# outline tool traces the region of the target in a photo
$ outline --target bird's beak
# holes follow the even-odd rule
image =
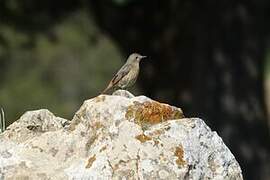
[[[147,58],[147,56],[140,56],[141,59]]]

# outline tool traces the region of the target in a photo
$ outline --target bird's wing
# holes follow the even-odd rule
[[[127,64],[123,66],[115,75],[112,79],[109,84],[102,93],[103,94],[110,89],[116,85],[123,77],[129,73],[131,66],[132,65]]]
[[[112,84],[114,85],[118,83],[123,77],[129,73],[131,67],[130,67],[131,65],[129,64],[127,64],[123,66],[116,74],[111,81]]]

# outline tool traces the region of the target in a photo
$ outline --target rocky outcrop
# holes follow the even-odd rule
[[[18,120],[7,128],[5,132],[0,135],[0,179],[98,179],[222,179],[242,179],[241,169],[231,152],[225,145],[220,137],[208,127],[200,118],[184,118],[182,109],[154,101],[144,96],[135,97],[127,91],[118,91],[111,95],[101,95],[84,102],[71,121],[56,117],[47,110],[30,111],[26,113]]]

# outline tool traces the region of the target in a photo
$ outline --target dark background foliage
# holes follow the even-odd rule
[[[60,116],[70,117],[77,109],[83,100],[97,95],[106,85],[111,76],[124,62],[126,57],[132,52],[139,52],[149,57],[147,61],[142,62],[140,75],[136,89],[132,91],[136,94],[144,94],[154,99],[181,107],[188,117],[202,117],[208,125],[220,135],[240,163],[245,179],[270,179],[270,142],[267,109],[266,67],[269,58],[270,8],[270,2],[266,0],[240,1],[225,0],[217,1],[209,0],[205,1],[179,0],[158,1],[154,0],[140,0],[58,1],[37,1],[1,0],[0,5],[0,69],[1,75],[0,102],[5,109],[10,123],[20,116],[24,111],[35,108],[48,108]]]

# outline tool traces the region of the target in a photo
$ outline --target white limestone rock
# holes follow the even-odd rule
[[[31,111],[27,112],[17,121],[7,128],[5,132],[0,135],[0,179],[62,179],[171,179],[229,179],[243,179],[239,165],[230,151],[219,136],[208,127],[200,118],[183,118],[183,114],[181,109],[154,101],[144,96],[134,97],[128,92],[120,91],[111,96],[107,95],[102,95],[84,102],[71,121],[56,117],[47,110]]]

